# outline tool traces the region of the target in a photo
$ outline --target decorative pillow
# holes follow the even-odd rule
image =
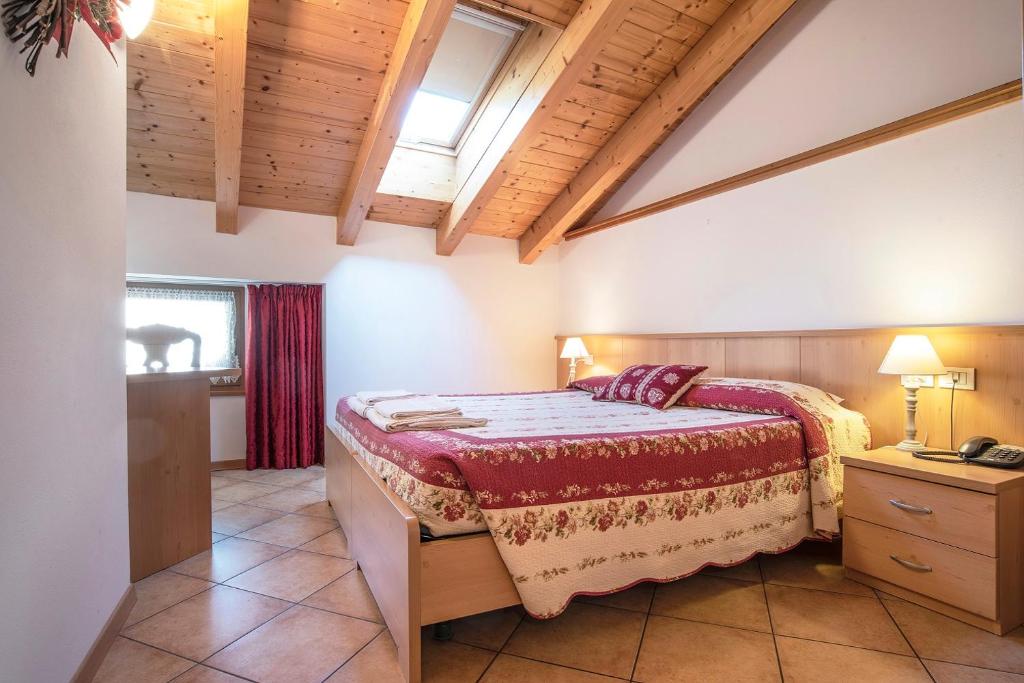
[[[641,364],[628,367],[593,396],[594,400],[640,403],[661,410],[672,406],[691,385],[694,379],[708,368],[706,366],[684,365],[662,365]]]
[[[580,390],[595,394],[603,389],[614,379],[615,375],[600,375],[576,380],[568,387]]]

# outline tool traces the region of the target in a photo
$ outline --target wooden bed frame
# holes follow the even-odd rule
[[[846,397],[845,406],[868,415],[876,445],[895,442],[902,436],[902,391],[895,377],[877,375],[877,368],[895,333],[927,333],[947,365],[978,368],[978,391],[957,392],[956,429],[958,438],[988,432],[1005,442],[1024,443],[1024,411],[1018,407],[1024,392],[1024,325],[1006,326],[895,328],[795,332],[659,335],[584,335],[588,349],[594,353],[595,366],[585,368],[583,375],[616,372],[633,362],[700,362],[709,366],[709,375],[777,379],[804,382]],[[484,532],[421,543],[418,518],[411,508],[385,485],[382,479],[359,458],[352,455],[329,427],[325,429],[327,497],[347,537],[352,555],[359,565],[396,644],[402,672],[409,683],[421,681],[421,627],[521,603],[519,595],[489,533]],[[948,419],[948,394],[924,389],[918,411],[918,428],[942,446]],[[559,385],[564,384],[567,362],[557,359],[563,337],[557,339],[554,349]]]
[[[350,551],[361,569],[395,642],[403,674],[409,683],[421,681],[421,627],[521,603],[519,595],[489,533],[483,532],[421,543],[419,520],[410,507],[384,484],[383,480],[361,459],[352,455],[329,426],[325,431],[325,454],[327,497],[347,537]]]

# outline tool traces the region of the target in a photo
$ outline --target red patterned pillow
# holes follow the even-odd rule
[[[662,365],[641,364],[628,367],[612,380],[606,387],[595,394],[594,400],[640,403],[660,410],[672,406],[691,385],[694,379],[708,368],[706,366],[684,365]]]
[[[614,379],[615,375],[600,375],[576,380],[568,387],[580,390],[595,394],[602,390]]]

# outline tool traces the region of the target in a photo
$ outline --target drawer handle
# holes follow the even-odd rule
[[[894,554],[891,554],[890,557],[892,560],[905,567],[912,570],[922,572],[929,572],[933,571],[932,567],[928,565],[922,564],[901,558]]]
[[[931,514],[934,512],[931,508],[924,506],[917,506],[905,503],[897,499],[890,499],[889,503],[897,508],[905,511],[923,514]]]

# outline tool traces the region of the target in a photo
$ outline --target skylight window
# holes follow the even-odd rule
[[[524,26],[511,20],[468,7],[457,6],[443,35],[421,85],[415,96],[400,133],[400,141],[437,145],[451,148],[455,146],[496,74]]]
[[[471,103],[429,92],[421,89],[416,93],[399,138],[410,141],[426,141],[435,140],[446,146],[451,146],[463,123],[466,119]]]

